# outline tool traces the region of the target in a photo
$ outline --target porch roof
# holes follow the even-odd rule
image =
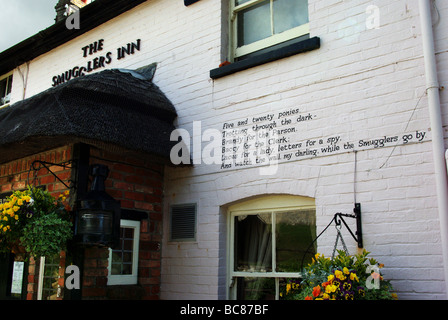
[[[158,87],[146,75],[130,70],[109,69],[97,73],[76,78],[0,110],[0,164],[69,144],[81,142],[103,148],[141,152],[168,159],[171,148],[175,143],[170,141],[170,134],[175,129],[173,122],[177,115],[174,106]]]

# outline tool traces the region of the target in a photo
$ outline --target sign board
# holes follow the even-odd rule
[[[24,268],[24,262],[14,261],[13,270],[12,280],[11,289],[11,293],[16,294],[21,294],[22,292],[22,287]]]

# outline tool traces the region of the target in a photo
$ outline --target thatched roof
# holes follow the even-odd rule
[[[174,143],[170,141],[170,134],[174,129],[173,122],[176,117],[176,112],[174,106],[154,83],[135,71],[112,69],[72,79],[65,83],[0,110],[0,164],[71,143],[82,142],[101,147],[108,146],[126,150],[135,151],[167,158]]]

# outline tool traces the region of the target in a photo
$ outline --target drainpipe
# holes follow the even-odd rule
[[[439,215],[441,239],[443,254],[446,294],[448,299],[448,186],[447,169],[445,157],[445,153],[444,136],[440,104],[439,87],[434,45],[434,39],[432,25],[431,4],[431,0],[419,0],[420,13],[422,33],[423,48],[426,76],[426,82],[429,112],[431,125],[433,152],[435,171]]]

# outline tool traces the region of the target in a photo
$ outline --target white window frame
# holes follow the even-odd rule
[[[112,259],[112,250],[113,249],[109,248],[108,271],[108,285],[130,285],[137,284],[138,280],[138,267],[139,251],[140,229],[140,221],[128,220],[120,220],[120,227],[127,228],[133,228],[134,230],[133,252],[132,263],[132,274],[128,275],[111,275]]]
[[[2,76],[0,76],[0,81],[4,81],[2,80],[7,79],[10,77],[11,77],[11,84],[13,81],[13,72],[11,72]],[[0,102],[0,109],[2,108],[10,105],[10,104],[11,99],[10,101],[4,104],[1,104]],[[12,84],[11,86],[11,94],[12,92]],[[5,97],[0,97],[0,99],[2,99]],[[7,81],[7,87],[8,85],[8,79]]]
[[[293,28],[277,34],[274,34],[273,13],[273,4],[274,0],[270,0],[271,12],[271,36],[269,37],[244,46],[238,47],[238,13],[243,10],[260,3],[265,0],[252,0],[237,6],[235,4],[235,0],[230,0],[230,35],[231,50],[230,55],[233,60],[246,55],[292,39],[309,34],[309,23]]]
[[[272,272],[240,271],[234,271],[234,260],[235,254],[234,250],[235,224],[235,217],[242,215],[252,215],[264,213],[271,213],[271,218],[274,223],[274,215],[279,212],[312,209],[316,209],[314,199],[300,196],[280,195],[274,195],[272,196],[266,196],[243,202],[229,207],[227,216],[228,220],[228,233],[227,268],[228,272],[227,283],[227,295],[230,300],[237,300],[237,283],[236,278],[253,278],[258,277],[275,279],[275,284],[276,294],[275,299],[279,301],[279,282],[280,278],[301,278],[301,272],[276,272],[276,255],[275,241],[272,242]],[[272,234],[275,235],[275,223],[272,224]]]
[[[46,257],[41,255],[39,265],[38,283],[37,300],[42,300],[43,298],[43,289],[46,265]],[[58,283],[57,285],[56,294],[56,298],[61,298],[62,296],[62,292],[63,288]],[[58,281],[61,277],[62,276],[58,275],[57,279]],[[59,259],[58,262],[60,261]]]

